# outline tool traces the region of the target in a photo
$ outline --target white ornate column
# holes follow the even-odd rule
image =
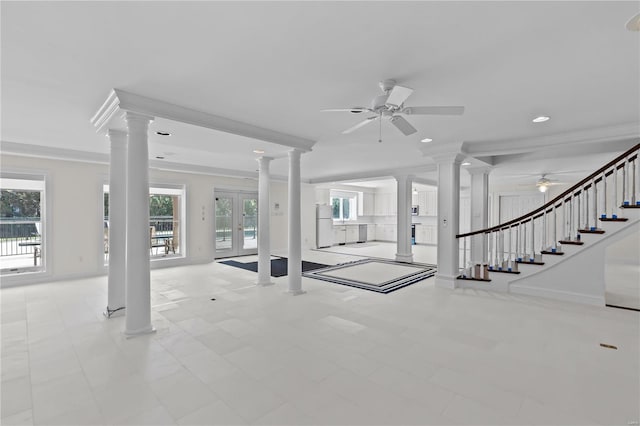
[[[471,176],[470,201],[470,212],[471,216],[470,229],[472,231],[488,228],[489,190],[489,174],[492,167],[486,166],[467,168]],[[470,260],[479,263],[488,261],[487,254],[487,236],[483,234],[471,236],[470,256]]]
[[[259,189],[258,212],[259,216],[258,225],[258,279],[257,284],[263,286],[275,284],[271,281],[270,238],[270,184],[269,165],[272,157],[262,157],[258,159],[259,167]]]
[[[289,151],[288,201],[288,214],[289,218],[288,229],[288,293],[295,295],[306,293],[302,290],[301,243],[301,195],[300,172],[300,161],[301,151],[295,148]]]
[[[396,261],[409,263],[413,262],[413,258],[411,242],[411,212],[412,190],[411,188],[413,175],[396,175],[395,178],[397,182],[397,246]]]
[[[108,299],[105,314],[106,318],[123,315],[125,307],[126,275],[126,182],[127,160],[127,133],[123,131],[110,129],[108,135],[110,142],[109,206],[108,239],[108,254],[109,258],[108,275]]]
[[[128,148],[126,186],[127,217],[126,290],[126,310],[125,335],[134,336],[154,332],[151,322],[150,277],[149,185],[148,136],[148,127],[153,118],[145,115],[129,112],[125,112],[125,118],[128,128]]]
[[[438,189],[437,264],[438,271],[435,277],[435,285],[452,289],[456,287],[456,280],[459,270],[459,245],[456,236],[459,232],[460,198],[460,165],[464,155],[457,153],[441,154],[433,157],[438,167]]]

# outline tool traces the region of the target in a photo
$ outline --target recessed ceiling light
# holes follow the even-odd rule
[[[265,152],[264,150],[256,149],[252,151],[254,152],[252,153],[260,154],[264,154]]]
[[[161,131],[156,131],[156,134],[162,136],[170,136],[171,134],[172,133]]]
[[[551,118],[547,116],[538,116],[532,120],[532,122],[537,123],[545,122],[549,120]]]
[[[425,138],[420,141],[424,143],[432,142],[434,140],[430,138]]]
[[[468,166],[472,164],[471,163],[467,161],[464,162],[460,165],[464,166]]]

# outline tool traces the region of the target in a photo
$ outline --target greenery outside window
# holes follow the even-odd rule
[[[357,204],[358,196],[357,192],[341,191],[332,191],[330,193],[330,204],[332,208],[332,216],[333,220],[339,220],[343,221],[352,220],[357,220]]]
[[[44,272],[43,252],[45,240],[44,223],[44,206],[45,182],[43,176],[22,176],[3,173],[0,183],[0,273],[5,274],[14,274],[24,272]]]
[[[184,187],[167,187],[151,186],[149,196],[149,242],[151,259],[181,256],[184,254],[184,231],[183,211]],[[108,264],[109,243],[108,239],[109,223],[109,186],[104,184],[104,250],[105,264]]]

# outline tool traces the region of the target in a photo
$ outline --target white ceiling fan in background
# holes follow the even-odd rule
[[[568,174],[572,174],[576,172],[555,172],[553,173],[546,173],[531,175],[520,175],[523,176],[540,176],[540,178],[536,181],[535,186],[540,192],[545,193],[551,186],[568,184],[568,182],[564,182],[555,180],[548,177],[550,175]],[[531,187],[532,183],[526,183],[522,184],[519,184],[519,186],[524,186]]]
[[[462,115],[464,112],[464,106],[418,106],[408,107],[404,105],[405,100],[413,93],[413,89],[396,85],[396,80],[388,79],[378,83],[384,94],[377,96],[373,99],[370,107],[358,107],[334,109],[325,109],[321,112],[350,112],[355,114],[365,112],[375,114],[342,132],[344,134],[348,134],[364,126],[377,120],[380,122],[380,137],[378,142],[382,142],[381,137],[381,125],[382,119],[386,119],[405,135],[409,135],[418,132],[404,117],[398,114],[411,115]]]

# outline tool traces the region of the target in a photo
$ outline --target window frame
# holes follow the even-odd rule
[[[41,244],[40,245],[40,265],[35,265],[9,269],[0,272],[3,282],[9,285],[15,280],[22,280],[26,276],[46,276],[51,275],[50,268],[50,256],[52,243],[51,232],[51,228],[49,224],[51,217],[50,203],[47,202],[47,197],[50,192],[50,181],[48,173],[44,171],[31,170],[23,172],[21,171],[10,171],[2,170],[0,173],[0,180],[18,180],[42,182],[40,192],[40,227],[39,231]],[[25,189],[25,191],[31,191],[34,189]],[[3,186],[0,182],[0,190]]]
[[[187,232],[186,213],[186,208],[187,188],[185,184],[179,184],[151,182],[149,185],[149,198],[153,195],[174,195],[179,196],[179,229],[178,252],[174,254],[164,255],[160,254],[156,255],[150,255],[150,260],[152,263],[159,262],[168,262],[186,258],[187,256],[186,236]],[[104,222],[109,219],[105,219],[104,200],[104,194],[109,192],[109,183],[107,182],[102,185],[101,209],[100,207],[101,217],[101,232],[104,232]],[[108,256],[105,255],[104,248],[101,252],[102,260],[104,268],[109,268]],[[151,216],[148,218],[151,220]]]

